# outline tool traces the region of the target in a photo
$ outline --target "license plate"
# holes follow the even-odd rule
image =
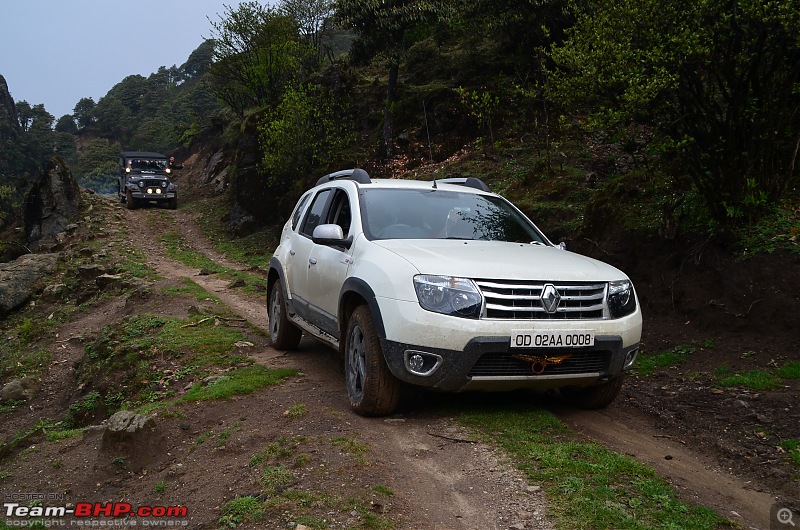
[[[586,330],[556,331],[545,331],[513,330],[510,344],[511,348],[561,348],[590,347],[594,345],[594,332]]]

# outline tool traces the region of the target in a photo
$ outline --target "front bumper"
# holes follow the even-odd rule
[[[140,200],[153,201],[157,201],[168,200],[176,198],[177,193],[171,192],[158,194],[154,193],[148,193],[141,191],[132,191],[132,195],[134,199]]]
[[[467,390],[504,391],[525,388],[541,390],[556,389],[567,386],[587,386],[603,382],[619,375],[631,367],[639,348],[638,343],[624,348],[620,337],[595,337],[595,344],[592,348],[568,349],[555,348],[539,349],[510,349],[510,337],[477,337],[471,340],[462,351],[450,350],[400,343],[384,339],[382,343],[383,352],[392,373],[401,380],[411,384],[449,392]],[[410,364],[413,355],[421,356],[425,362],[421,368],[411,369]],[[423,376],[417,372],[427,372]]]
[[[383,352],[390,370],[399,379],[408,383],[448,391],[471,390],[511,390],[519,388],[555,389],[567,386],[589,386],[616,377],[631,367],[638,351],[641,337],[642,317],[638,308],[633,314],[618,319],[598,320],[520,320],[466,319],[443,315],[421,309],[418,303],[387,299],[380,307],[385,329],[381,337]],[[591,330],[596,338],[592,347],[555,348],[511,348],[511,333],[516,329],[562,331]],[[424,360],[422,368],[410,366],[410,359],[417,352]]]

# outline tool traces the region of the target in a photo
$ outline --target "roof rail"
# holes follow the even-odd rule
[[[336,180],[352,180],[361,184],[368,184],[372,182],[368,174],[365,170],[358,168],[349,169],[336,172],[325,175],[318,180],[316,185],[319,185]]]
[[[474,177],[469,177],[465,178],[454,178],[436,179],[433,183],[440,183],[453,184],[465,186],[474,188],[482,191],[489,192],[491,191],[488,185],[481,179]]]

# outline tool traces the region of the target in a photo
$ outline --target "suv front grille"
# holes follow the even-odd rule
[[[142,187],[146,187],[155,188],[162,187],[162,182],[163,184],[164,180],[144,179],[141,181],[144,183]]]
[[[568,320],[603,319],[606,283],[555,283],[540,281],[506,280],[475,280],[486,301],[486,319],[516,319],[523,320],[556,319]],[[542,300],[542,293],[547,285],[553,285],[560,298],[553,312],[547,312]]]
[[[575,352],[570,358],[559,364],[547,364],[541,374],[533,374],[531,363],[516,360],[512,356],[515,352],[491,352],[482,355],[469,372],[468,377],[515,376],[554,375],[572,375],[577,374],[600,373],[607,371],[611,357],[611,351],[587,351],[585,352]]]

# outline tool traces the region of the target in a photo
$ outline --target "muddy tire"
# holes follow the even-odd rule
[[[565,401],[576,407],[584,409],[598,409],[606,407],[615,400],[622,388],[625,376],[621,375],[607,382],[589,387],[567,387],[561,389],[561,393]]]
[[[178,205],[177,197],[172,199],[169,199],[168,204],[168,208],[172,210],[176,210]]]
[[[270,336],[274,347],[280,350],[291,350],[297,348],[302,336],[302,332],[298,327],[288,320],[288,315],[280,279],[274,281],[268,303],[268,312]]]
[[[357,414],[364,416],[380,416],[390,414],[396,409],[400,396],[401,384],[390,371],[386,364],[372,318],[367,305],[361,305],[353,312],[348,323],[345,347],[345,373],[346,385],[352,408]]]
[[[132,210],[136,208],[136,202],[134,198],[133,197],[131,190],[127,190],[126,193],[126,199],[125,203],[127,209]]]

